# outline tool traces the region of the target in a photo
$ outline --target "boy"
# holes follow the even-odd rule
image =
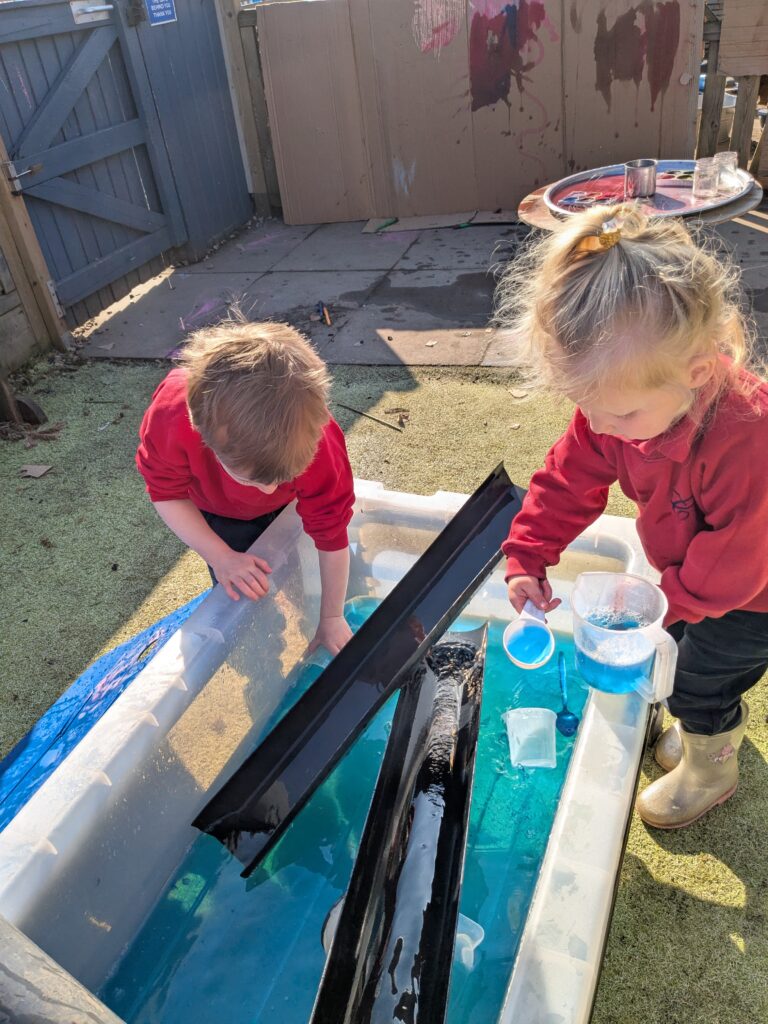
[[[320,620],[310,651],[323,644],[334,656],[352,636],[343,614],[349,570],[348,527],[354,501],[353,480],[343,434],[326,407],[330,380],[324,363],[297,331],[283,323],[248,323],[238,317],[196,332],[185,347],[179,368],[172,370],[157,388],[142,421],[136,461],[154,507],[168,527],[207,562],[214,582],[220,582],[230,599],[260,599],[268,593],[270,565],[245,552],[282,509],[294,499],[305,529],[318,548],[322,589]]]

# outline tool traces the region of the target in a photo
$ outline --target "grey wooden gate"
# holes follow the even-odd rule
[[[76,319],[82,319],[123,294],[139,280],[138,269],[168,249],[192,242],[185,255],[195,259],[212,242],[248,218],[251,208],[239,150],[218,32],[210,33],[211,0],[180,0],[180,24],[148,27],[143,0],[33,0],[0,1],[0,130],[11,160],[6,170],[14,188],[23,196],[63,307],[76,307]],[[198,69],[207,90],[217,96],[217,104],[198,104],[199,91],[172,74],[174,55],[177,63]],[[212,132],[219,161],[201,162],[199,141],[178,128],[194,117],[198,133]],[[215,90],[206,80],[212,66],[219,73]],[[205,195],[217,196],[217,203],[206,206]],[[179,60],[179,39],[187,49]]]

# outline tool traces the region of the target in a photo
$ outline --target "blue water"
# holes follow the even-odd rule
[[[535,666],[549,657],[552,651],[552,642],[551,635],[548,629],[538,624],[520,620],[517,626],[508,637],[507,650],[517,661],[526,665]]]
[[[628,615],[618,617],[615,612],[590,614],[587,621],[617,635],[598,638],[596,634],[588,636],[589,650],[576,648],[576,666],[583,679],[592,686],[604,692],[622,694],[635,691],[650,679],[655,655],[655,648],[644,634],[628,632],[649,624],[648,622]]]
[[[224,1021],[240,1024],[304,1024],[308,1020],[324,963],[321,932],[327,913],[346,889],[391,723],[396,697],[387,704],[295,820],[262,865],[247,881],[240,878],[241,866],[215,839],[200,835],[170,881],[145,924],[100,992],[101,998],[129,1024],[205,1024]],[[499,1013],[575,738],[557,737],[557,768],[550,770],[511,769],[502,713],[511,707],[538,706],[560,711],[560,691],[555,661],[535,672],[516,669],[502,651],[503,622],[491,621],[478,752],[460,911],[485,929],[485,938],[477,949],[472,971],[454,960],[448,1024],[485,1024]],[[569,707],[581,716],[587,691],[573,671],[569,672]],[[318,675],[317,666],[307,666],[286,698],[282,714]],[[371,599],[351,602],[346,614],[355,629],[376,606]],[[565,652],[569,669],[573,663],[573,641],[556,634],[557,647]],[[480,621],[465,617],[456,626],[473,629]]]

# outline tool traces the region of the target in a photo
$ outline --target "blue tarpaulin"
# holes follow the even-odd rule
[[[27,734],[0,763],[0,829],[4,828],[69,753],[207,595],[206,591],[130,640],[104,655],[88,668],[45,713]]]

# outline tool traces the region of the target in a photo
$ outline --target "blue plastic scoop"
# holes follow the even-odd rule
[[[507,625],[503,635],[503,644],[506,654],[514,664],[523,669],[536,669],[542,666],[551,658],[555,648],[554,637],[546,622],[544,613],[528,600],[518,618]]]
[[[578,716],[567,708],[567,690],[565,656],[561,650],[558,656],[558,665],[560,686],[563,703],[563,707],[556,717],[555,724],[558,731],[563,735],[567,737],[573,736],[577,731],[579,724],[579,720]]]

